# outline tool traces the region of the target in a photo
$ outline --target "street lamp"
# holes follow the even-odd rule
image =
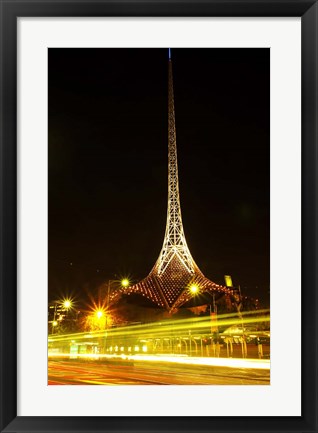
[[[68,310],[72,308],[72,301],[70,299],[66,299],[62,302],[64,303],[62,304],[65,309]]]
[[[97,318],[100,319],[104,316],[104,312],[101,310],[97,310],[96,313]]]
[[[119,280],[108,280],[107,297],[107,307],[106,320],[105,325],[106,323],[106,330],[108,327],[108,319],[110,303],[110,295],[111,285],[114,283],[119,283]],[[120,282],[121,288],[125,288],[129,287],[130,283],[129,279],[125,277],[126,278],[122,278]],[[105,351],[106,349],[107,344],[105,338]],[[106,337],[107,339],[107,334]]]
[[[57,326],[58,326],[58,322],[55,320],[53,320],[52,323],[52,334],[54,334],[54,331]]]
[[[110,300],[110,295],[111,285],[114,283],[120,283],[121,288],[125,288],[129,287],[130,283],[129,279],[128,278],[124,278],[119,281],[120,280],[110,280],[108,281],[107,298],[107,308],[109,308]]]
[[[64,315],[60,313],[65,310],[67,312],[73,308],[73,303],[72,299],[68,298],[63,298],[65,299],[58,300],[53,303],[54,307],[54,311],[52,325],[52,333],[54,333],[54,329],[58,324],[57,320],[61,322],[62,321],[64,316]],[[58,319],[57,317],[58,314]]]
[[[195,296],[196,295],[199,293],[199,288],[198,284],[194,283],[192,283],[191,285],[190,283],[189,289],[190,293]],[[192,347],[192,343],[191,338],[192,340],[191,334],[191,330],[189,330],[189,354],[191,357]]]
[[[125,278],[121,280],[121,283],[122,287],[126,288],[127,287],[128,287],[130,283],[128,279],[126,278]]]
[[[189,291],[193,294],[197,294],[199,292],[199,288],[197,284],[192,284],[189,289],[191,290]]]

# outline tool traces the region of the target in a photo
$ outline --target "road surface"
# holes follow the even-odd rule
[[[48,385],[106,385],[270,385],[270,370],[247,368],[236,368],[195,365],[184,365],[174,364],[167,362],[152,362],[138,361],[131,362],[125,361],[121,362],[111,361],[106,362],[60,359],[49,359],[48,366]]]

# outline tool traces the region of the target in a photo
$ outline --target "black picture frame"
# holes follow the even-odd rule
[[[0,267],[1,313],[1,432],[102,432],[135,432],[139,431],[156,432],[199,432],[203,431],[224,432],[260,431],[265,432],[317,432],[317,288],[317,128],[317,60],[318,11],[317,0],[170,0],[145,1],[135,0],[67,0],[57,2],[53,0],[34,1],[30,0],[0,0],[1,10],[1,193],[1,263]],[[301,246],[302,288],[302,415],[294,417],[243,417],[103,417],[17,417],[17,201],[17,17],[91,17],[95,16],[119,17],[124,16],[169,16],[196,17],[200,16],[229,17],[301,17],[302,57],[301,71],[302,75],[302,189],[302,241]]]

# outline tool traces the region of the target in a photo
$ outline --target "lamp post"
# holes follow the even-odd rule
[[[220,353],[219,334],[218,326],[217,321],[217,305],[215,299],[215,295],[213,292],[213,303],[212,305],[210,303],[210,311],[211,329],[211,333],[212,345],[214,356],[219,357]],[[213,312],[212,310],[212,306],[213,305]]]
[[[110,280],[108,281],[107,298],[107,308],[109,308],[110,300],[110,293],[111,287],[113,283],[120,283],[120,287],[122,288],[126,288],[129,287],[130,283],[130,281],[128,278],[124,278],[121,280]]]
[[[58,302],[55,302],[54,307],[53,321],[51,322],[52,324],[52,334],[54,334],[54,331],[58,324],[57,320],[56,322],[57,306],[59,305]]]
[[[99,353],[104,352],[106,352],[106,344],[107,330],[106,332],[107,326],[107,312],[101,307],[99,307],[94,310],[93,321],[93,326],[97,326],[95,327],[100,331],[105,331],[105,341],[101,335],[100,335],[98,339],[98,349]]]
[[[113,279],[108,280],[107,289],[107,296],[106,309],[106,313],[105,324],[106,330],[108,329],[108,315],[110,307],[110,298],[111,286],[116,282],[118,287],[119,283],[121,288],[125,288],[129,287],[130,283],[130,281],[128,278],[124,278],[120,280],[111,280]],[[107,330],[106,332],[104,349],[106,352],[106,346],[107,346],[106,342],[107,336]]]
[[[197,283],[192,283],[189,288],[190,293],[194,296],[193,297],[197,296],[199,294],[200,290],[200,289]],[[191,338],[192,340],[192,334],[190,329],[189,331],[189,355],[192,356],[192,343]],[[195,340],[193,340],[195,344],[196,344]]]
[[[52,325],[52,335],[58,325],[57,316],[57,308],[59,307],[63,309],[68,313],[68,311],[72,308],[73,304],[72,300],[68,298],[64,298],[66,299],[55,301],[54,304],[54,311]],[[60,313],[59,321],[61,321],[63,317]]]
[[[232,291],[232,297],[234,298],[235,304],[237,311],[237,313],[241,323],[242,333],[241,343],[242,347],[242,357],[245,358],[247,357],[247,352],[246,339],[245,332],[243,315],[241,309],[242,311],[242,297],[240,284],[237,288],[233,287],[232,280],[231,276],[227,275],[224,276],[225,280],[226,286],[230,288]]]

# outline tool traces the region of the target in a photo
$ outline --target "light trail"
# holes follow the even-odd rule
[[[76,356],[68,354],[52,353],[49,352],[49,358],[62,358],[70,359],[79,358],[89,360],[111,359],[115,361],[117,360],[140,361],[154,363],[162,362],[169,363],[173,363],[196,366],[201,366],[224,367],[234,368],[255,369],[270,370],[270,361],[268,360],[253,359],[225,358],[190,357],[184,355],[179,356],[173,355],[119,355],[97,354],[76,354]]]
[[[186,357],[163,356],[149,355],[133,355],[126,357],[130,360],[156,362],[166,362],[182,364],[207,366],[222,367],[253,369],[263,369],[270,370],[270,360],[248,359],[228,358]]]
[[[83,340],[95,338],[116,337],[133,337],[137,338],[141,336],[145,338],[152,338],[170,334],[177,338],[179,333],[193,331],[197,331],[211,333],[211,318],[207,316],[192,319],[172,320],[156,323],[125,326],[114,328],[109,328],[103,331],[85,332],[69,334],[49,336],[49,343],[65,342],[75,340]],[[260,310],[246,313],[244,314],[244,326],[265,322],[270,322],[269,310]],[[217,327],[229,327],[233,325],[242,326],[242,321],[238,319],[236,313],[218,316]],[[265,314],[260,316],[260,313]]]

